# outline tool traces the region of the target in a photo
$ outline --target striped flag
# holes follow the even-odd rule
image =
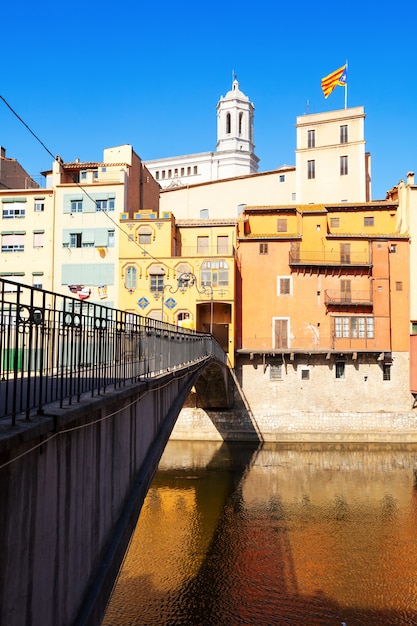
[[[321,85],[325,99],[329,96],[337,85],[343,86],[347,86],[347,63],[345,65],[325,77],[321,81]]]

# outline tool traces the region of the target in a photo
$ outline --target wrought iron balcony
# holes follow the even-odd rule
[[[349,293],[338,290],[325,290],[325,303],[327,307],[372,307],[373,305],[371,294],[367,291],[353,291]]]
[[[369,268],[372,264],[371,259],[368,252],[352,252],[347,254],[343,254],[339,251],[290,251],[289,256],[289,265],[293,267],[358,267]]]

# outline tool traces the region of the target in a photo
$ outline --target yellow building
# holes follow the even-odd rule
[[[164,212],[158,217],[154,212],[140,211],[130,220],[123,214],[120,220],[130,237],[121,239],[119,269],[120,276],[119,305],[124,310],[153,319],[162,320],[170,324],[212,333],[226,352],[233,364],[235,327],[235,262],[236,220],[176,220],[170,212]]]

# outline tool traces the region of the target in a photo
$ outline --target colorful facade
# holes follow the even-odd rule
[[[397,231],[397,204],[393,202],[328,205],[302,205],[294,207],[247,207],[239,223],[238,264],[240,280],[237,296],[239,302],[237,352],[248,371],[260,362],[263,381],[274,387],[274,393],[279,393],[281,407],[305,409],[314,405],[316,410],[346,410],[357,403],[360,391],[369,410],[410,408],[409,383],[409,235]],[[283,383],[278,390],[275,385],[278,381]],[[317,383],[322,389],[317,393]]]
[[[159,216],[142,210],[134,218],[126,221],[122,215],[123,228],[130,234],[121,241],[119,267],[120,275],[119,302],[122,309],[148,318],[162,320],[168,323],[212,333],[229,356],[230,362],[234,363],[235,313],[235,264],[236,220],[188,221],[184,220],[176,221],[171,213],[163,212]]]

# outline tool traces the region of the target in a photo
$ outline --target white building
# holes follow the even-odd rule
[[[217,107],[217,143],[215,152],[207,152],[152,160],[145,162],[147,168],[163,188],[174,188],[251,174],[257,172],[259,160],[254,151],[254,106],[249,99],[239,88],[238,80],[234,79],[232,88],[224,97],[220,97]]]

